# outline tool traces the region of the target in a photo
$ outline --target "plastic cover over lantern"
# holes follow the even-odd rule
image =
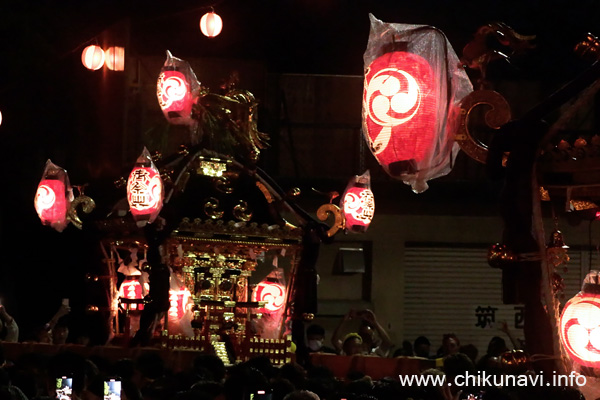
[[[69,222],[67,215],[70,205],[73,200],[73,193],[66,170],[56,165],[50,159],[46,162],[42,178],[37,189],[34,201],[34,206],[42,224],[50,226],[59,232],[61,232],[65,229]]]
[[[152,160],[146,147],[137,160],[135,165],[130,174],[127,183],[127,198],[132,215],[138,226],[143,227],[148,223],[152,223],[157,217],[163,205],[163,199],[164,193],[162,180],[159,172]]]
[[[371,27],[367,48],[364,54],[365,75],[362,118],[364,135],[374,156],[389,175],[410,185],[414,192],[420,193],[428,188],[427,181],[449,173],[459,148],[454,141],[454,135],[459,119],[460,101],[474,89],[457,56],[444,34],[432,26],[385,23],[370,15]]]
[[[351,178],[342,197],[342,210],[345,220],[345,226],[347,231],[359,233],[365,232],[370,224],[374,214],[375,207],[374,196],[370,187],[370,173],[368,169],[364,174]]]
[[[171,124],[182,125],[191,125],[194,121],[192,117],[192,111],[193,105],[197,99],[200,86],[195,74],[188,62],[172,56],[171,52],[167,51],[167,58],[161,70],[157,83],[157,96],[159,104],[165,117]]]
[[[581,291],[567,302],[564,307],[560,317],[560,337],[562,345],[572,360],[581,365],[594,368],[600,368],[600,271],[590,271],[584,280]]]

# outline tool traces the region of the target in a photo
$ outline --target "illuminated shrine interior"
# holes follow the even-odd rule
[[[339,232],[321,243],[316,268],[319,275],[317,320],[330,334],[350,308],[372,308],[399,348],[411,323],[403,319],[410,306],[406,258],[423,247],[482,249],[486,269],[485,248],[502,240],[502,180],[490,177],[486,165],[459,151],[449,174],[429,181],[429,189],[417,195],[403,182],[389,176],[371,153],[362,133],[363,57],[369,37],[369,13],[384,22],[431,25],[442,31],[459,57],[480,26],[502,21],[521,35],[535,35],[535,47],[491,60],[487,67],[486,81],[509,102],[513,118],[518,118],[588,68],[591,63],[575,54],[572,48],[590,32],[599,35],[600,2],[474,1],[461,0],[397,1],[220,0],[215,2],[180,0],[167,1],[115,1],[4,2],[0,6],[0,95],[3,195],[0,229],[4,257],[0,271],[0,300],[20,324],[22,336],[52,316],[64,298],[70,299],[72,332],[99,321],[90,309],[103,294],[94,277],[102,276],[102,260],[116,242],[119,257],[126,258],[130,249],[128,239],[70,226],[60,233],[41,224],[32,203],[47,159],[68,170],[70,182],[96,201],[95,221],[127,213],[126,190],[114,182],[125,180],[144,147],[166,159],[190,144],[190,130],[185,126],[168,124],[156,100],[156,83],[167,53],[189,62],[200,83],[212,93],[223,93],[229,85],[252,93],[257,101],[257,130],[269,136],[268,146],[260,151],[257,175],[238,171],[229,176],[243,195],[227,197],[231,209],[243,200],[261,202],[253,217],[269,224],[314,220],[320,205],[339,200],[350,178],[369,170],[376,209],[367,233]],[[193,178],[183,192],[191,196],[181,206],[192,211],[168,244],[173,263],[211,276],[213,286],[199,289],[215,308],[242,297],[252,303],[246,285],[258,285],[275,264],[280,266],[289,281],[300,259],[302,236],[290,228],[271,241],[262,226],[236,250],[216,251],[216,245],[235,240],[225,220],[212,237],[193,219],[205,214],[198,200],[218,179],[194,166]],[[600,230],[585,216],[543,206],[547,235],[552,229],[554,211],[565,240],[583,261],[600,240]],[[89,70],[82,66],[81,51],[91,45],[125,47],[125,71]],[[568,141],[600,134],[598,95],[557,137]],[[210,39],[200,32],[198,20],[212,8],[224,21],[220,35]],[[270,204],[277,187],[287,207],[274,217]],[[352,272],[352,249],[365,253],[369,259]],[[229,263],[228,272],[210,270],[216,262]],[[481,333],[480,354],[484,353],[490,330]],[[478,70],[466,69],[467,74],[477,89]],[[560,107],[545,116],[550,123],[560,118]],[[489,144],[495,132],[488,130],[478,140]],[[174,171],[185,170],[183,157],[172,163]],[[485,44],[502,52],[508,48],[493,40]],[[452,288],[452,271],[440,277]],[[249,230],[252,217],[238,217]],[[198,160],[210,160],[210,153],[202,153]],[[430,338],[437,347],[442,337]]]

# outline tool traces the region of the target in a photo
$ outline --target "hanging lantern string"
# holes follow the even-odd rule
[[[145,22],[151,22],[167,18],[170,18],[182,15],[189,15],[190,13],[194,13],[198,11],[205,10],[210,10],[214,13],[214,8],[220,5],[224,0],[220,0],[211,4],[184,10],[168,14],[162,14],[153,18],[146,19]]]

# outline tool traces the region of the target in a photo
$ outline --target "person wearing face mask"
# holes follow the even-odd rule
[[[337,352],[332,348],[324,346],[325,330],[321,325],[313,324],[308,327],[306,332],[308,352],[311,353],[318,353],[316,352],[325,353],[330,353],[334,354]]]

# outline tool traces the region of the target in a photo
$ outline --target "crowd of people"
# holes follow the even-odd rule
[[[343,400],[431,400],[486,400],[557,399],[584,399],[577,387],[540,386],[484,387],[474,384],[457,387],[445,385],[423,385],[407,384],[394,376],[373,380],[366,371],[349,371],[346,377],[337,376],[327,367],[312,363],[310,357],[278,367],[273,366],[268,358],[258,357],[234,366],[225,366],[219,357],[212,354],[198,353],[191,368],[175,371],[171,370],[157,352],[143,352],[134,359],[109,360],[98,356],[86,357],[68,350],[54,355],[25,353],[14,359],[6,359],[3,349],[0,345],[0,400],[9,399],[29,400],[57,398],[56,378],[69,376],[72,380],[72,399],[92,400],[104,399],[106,383],[110,378],[122,381],[122,399],[137,400]],[[486,353],[478,358],[477,349],[469,345],[461,345],[459,338],[453,334],[444,335],[438,348],[433,347],[429,339],[421,335],[412,342],[406,341],[396,348],[371,310],[349,311],[342,320],[331,336],[331,347],[326,344],[326,330],[316,323],[307,327],[304,347],[310,353],[329,353],[341,355],[358,355],[378,357],[417,357],[434,361],[431,367],[420,372],[421,376],[444,376],[448,382],[458,375],[468,373],[476,375],[479,370],[492,374],[536,374],[526,362],[518,368],[503,369],[500,359],[510,349],[502,337],[496,336],[490,340]],[[69,336],[68,325],[63,321],[71,309],[64,302],[47,324],[37,330],[38,342],[64,344]],[[0,333],[4,342],[17,341],[19,336],[17,324],[4,307],[0,306]],[[513,338],[505,324],[501,328],[508,336],[515,350],[523,344]],[[357,331],[348,331],[351,319]]]

